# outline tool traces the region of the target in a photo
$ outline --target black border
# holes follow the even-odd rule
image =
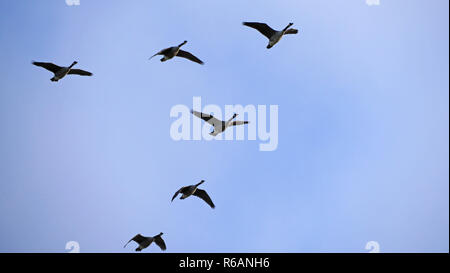
[[[301,272],[322,271],[328,269],[354,269],[360,272],[371,270],[385,271],[396,267],[403,272],[408,269],[417,270],[419,266],[434,267],[442,264],[448,265],[450,253],[0,253],[0,261],[3,267],[10,263],[15,268],[16,266],[25,267],[29,266],[33,270],[40,269],[54,269],[59,271],[76,270],[80,272],[99,270],[103,272],[108,268],[115,270],[123,267],[129,270],[138,270],[142,272]],[[194,260],[215,260],[210,270],[203,268],[180,268],[180,261],[188,258]],[[234,266],[224,266],[222,261],[226,258],[234,260],[236,266],[240,258],[245,263],[247,258],[254,261],[255,267]],[[262,261],[268,259],[268,264],[257,263],[255,261]],[[228,265],[232,265],[229,259]],[[222,264],[214,264],[218,261]]]

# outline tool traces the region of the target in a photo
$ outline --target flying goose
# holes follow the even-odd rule
[[[228,128],[232,126],[247,124],[250,122],[246,121],[231,121],[239,115],[235,113],[228,121],[223,121],[219,120],[213,116],[208,114],[191,110],[191,113],[196,116],[202,119],[213,126],[214,128],[212,132],[210,132],[210,135],[215,136],[223,132]]]
[[[164,57],[160,59],[161,63],[171,59],[176,56],[185,58],[197,63],[201,64],[205,64],[202,61],[190,53],[186,51],[184,51],[180,49],[183,45],[187,43],[187,41],[184,41],[184,42],[180,44],[177,46],[167,48],[160,51],[149,58],[150,59],[157,55],[164,55]]]
[[[77,61],[75,61],[68,67],[61,67],[52,63],[42,62],[37,62],[33,61],[32,64],[37,66],[42,67],[54,73],[54,77],[50,79],[52,80],[51,81],[57,82],[59,80],[63,78],[68,74],[75,74],[85,76],[90,76],[94,75],[90,72],[78,69],[72,69],[73,66],[77,64]]]
[[[153,237],[147,237],[143,236],[140,234],[138,234],[128,241],[124,246],[124,248],[132,241],[134,241],[139,244],[138,248],[135,249],[135,251],[140,251],[146,248],[153,242],[155,242],[161,249],[162,250],[166,250],[166,246],[164,240],[160,237],[164,234],[162,232],[157,235]]]
[[[181,188],[176,192],[172,198],[172,202],[180,192],[182,195],[179,199],[184,199],[192,195],[196,196],[204,200],[211,208],[215,208],[214,204],[205,190],[199,189],[198,190],[198,186],[205,182],[205,180],[201,180],[200,182],[195,185],[186,186]]]
[[[293,28],[289,28],[293,25],[293,23],[289,23],[283,30],[279,31],[277,31],[273,29],[266,24],[265,23],[251,22],[243,22],[243,25],[253,28],[257,30],[269,39],[269,42],[267,46],[267,49],[269,49],[279,42],[283,35],[288,34],[297,34],[298,30]]]

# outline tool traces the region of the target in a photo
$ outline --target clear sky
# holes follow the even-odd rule
[[[367,241],[378,241],[381,252],[449,252],[449,2],[441,0],[381,0],[379,5],[368,6],[364,0],[190,1],[80,1],[80,6],[67,6],[64,0],[28,1],[0,1],[0,252],[65,252],[66,241],[78,241],[81,252],[134,252],[135,244],[123,249],[123,244],[137,233],[150,236],[163,232],[169,252],[366,252]],[[279,105],[279,141],[277,151],[259,152],[259,141],[173,141],[169,133],[171,124],[170,109],[178,103],[191,107],[194,96],[200,96],[203,104]],[[266,49],[267,39],[256,31],[241,25],[242,21],[262,21],[279,30],[292,21],[300,34],[286,36],[270,50]],[[47,61],[67,66],[77,59],[77,68],[93,71],[93,77],[69,76],[56,83],[50,81],[52,73],[30,64],[32,60]],[[179,44],[184,40],[189,42],[183,47],[204,61],[204,66],[179,58],[162,63],[156,57],[148,62],[148,57],[163,48]],[[182,186],[193,184],[205,179],[203,186],[217,206],[214,210],[195,197],[170,202],[173,193]],[[153,244],[146,252],[161,252]]]

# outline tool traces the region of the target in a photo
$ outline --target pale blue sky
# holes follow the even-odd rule
[[[449,252],[449,246],[449,2],[440,0],[381,0],[379,6],[367,6],[364,0],[190,1],[81,1],[81,6],[67,6],[64,0],[28,1],[0,1],[0,127],[0,252],[65,252],[66,241],[79,241],[82,252],[134,252],[135,245],[121,248],[135,234],[153,235],[163,232],[169,252],[365,252],[366,241],[378,241],[382,252]],[[201,96],[203,104],[279,105],[279,145],[275,152],[259,152],[258,141],[173,141],[169,136],[171,107],[177,104],[192,105],[193,96]],[[267,40],[256,31],[241,25],[241,21],[263,21],[280,30],[291,21],[301,33],[286,37],[271,50],[266,49]],[[94,72],[94,77],[68,77],[56,83],[50,81],[51,73],[29,63],[33,60],[68,65],[77,59],[77,67]],[[177,44],[188,39],[185,48],[206,62],[202,66],[180,58],[164,63],[147,58],[163,48]],[[196,198],[169,202],[178,187],[195,183],[202,179],[207,181],[201,186],[207,190],[217,207],[213,210]],[[153,244],[146,252],[160,252]]]

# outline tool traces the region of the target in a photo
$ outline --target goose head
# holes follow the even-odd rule
[[[79,62],[75,61],[68,67],[71,68]]]
[[[236,113],[234,113],[232,117],[227,121],[227,125],[228,124],[239,115]]]
[[[185,41],[184,41],[179,45],[177,46],[180,47],[187,43],[186,39]]]
[[[293,23],[289,23],[283,30],[283,33],[287,31],[287,29],[293,25]]]

